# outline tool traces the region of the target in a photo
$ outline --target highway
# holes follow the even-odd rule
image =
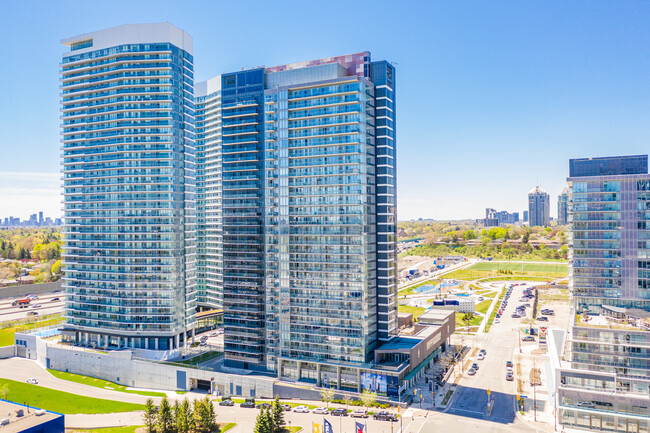
[[[27,296],[4,298],[0,299],[0,322],[29,318],[39,317],[41,316],[55,314],[63,312],[65,295],[63,292],[56,292],[54,293],[38,295],[39,299],[30,302],[29,307],[20,309],[18,306],[12,306],[11,304],[14,300],[23,299]],[[37,312],[38,316],[28,315],[28,312]],[[34,308],[35,305],[40,305],[40,308]],[[53,301],[56,298],[60,299]]]

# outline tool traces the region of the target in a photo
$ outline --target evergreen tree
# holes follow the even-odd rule
[[[182,419],[181,423],[182,429],[180,428],[178,429],[179,433],[188,433],[194,429],[194,421],[192,409],[190,403],[186,397],[181,404],[180,416]]]
[[[279,395],[277,395],[272,405],[272,421],[273,433],[279,433],[283,431],[285,427],[285,422],[283,416],[283,409],[279,399]]]
[[[174,430],[174,421],[172,411],[172,409],[166,396],[162,400],[159,409],[157,421],[157,425],[159,433],[172,433]]]
[[[272,433],[272,416],[269,410],[265,409],[261,409],[256,419],[254,429],[254,433]]]
[[[149,433],[155,433],[156,417],[156,411],[152,398],[148,398],[145,405],[145,410],[143,414],[143,421]]]

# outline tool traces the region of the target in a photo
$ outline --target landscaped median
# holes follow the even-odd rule
[[[70,373],[48,369],[47,371],[57,378],[104,389],[129,393],[157,397],[164,397],[166,393],[144,391],[128,390],[126,386],[117,384],[112,382],[101,379]]]
[[[7,390],[7,400],[63,414],[90,414],[111,413],[130,412],[140,410],[144,410],[144,405],[131,403],[127,403],[82,396],[48,388],[7,379],[0,379],[0,390],[3,398],[5,386]]]
[[[485,333],[488,333],[495,319],[501,303],[505,297],[507,289],[505,285],[504,285],[496,302],[496,304],[492,310],[485,327],[484,330]]]

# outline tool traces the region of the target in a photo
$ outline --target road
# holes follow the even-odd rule
[[[29,307],[21,309],[17,306],[11,306],[13,300],[24,299],[25,296],[6,298],[0,299],[0,322],[37,317],[54,314],[62,313],[64,308],[65,293],[60,292],[45,294],[39,295],[39,299],[30,302]],[[28,312],[37,312],[39,316],[28,316]],[[34,308],[35,305],[40,305],[40,308]],[[56,298],[60,299],[53,301]]]
[[[446,414],[477,420],[481,426],[492,425],[487,431],[519,431],[525,427],[516,416],[515,410],[516,398],[516,380],[508,382],[505,378],[506,361],[518,362],[513,355],[518,352],[519,343],[519,330],[523,319],[515,319],[510,316],[514,311],[525,287],[531,287],[534,283],[528,282],[526,286],[516,286],[513,291],[508,301],[508,305],[498,324],[494,324],[488,334],[480,334],[476,336],[463,336],[464,344],[481,349],[486,349],[487,355],[484,360],[480,361],[475,358],[470,361],[479,365],[477,375],[469,376],[465,370]],[[488,411],[488,389],[493,408]],[[522,346],[538,344],[534,343],[521,342]],[[527,309],[527,317],[531,317],[531,310]],[[546,428],[543,423],[536,427]]]

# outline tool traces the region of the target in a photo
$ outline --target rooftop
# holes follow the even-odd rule
[[[37,426],[60,417],[63,418],[63,415],[31,407],[25,406],[4,400],[0,400],[0,418],[8,418],[9,424],[1,427],[2,433],[17,433],[32,429]],[[22,416],[16,416],[22,410]],[[61,422],[61,431],[63,431],[63,422]],[[48,431],[57,431],[55,430],[45,429]]]

